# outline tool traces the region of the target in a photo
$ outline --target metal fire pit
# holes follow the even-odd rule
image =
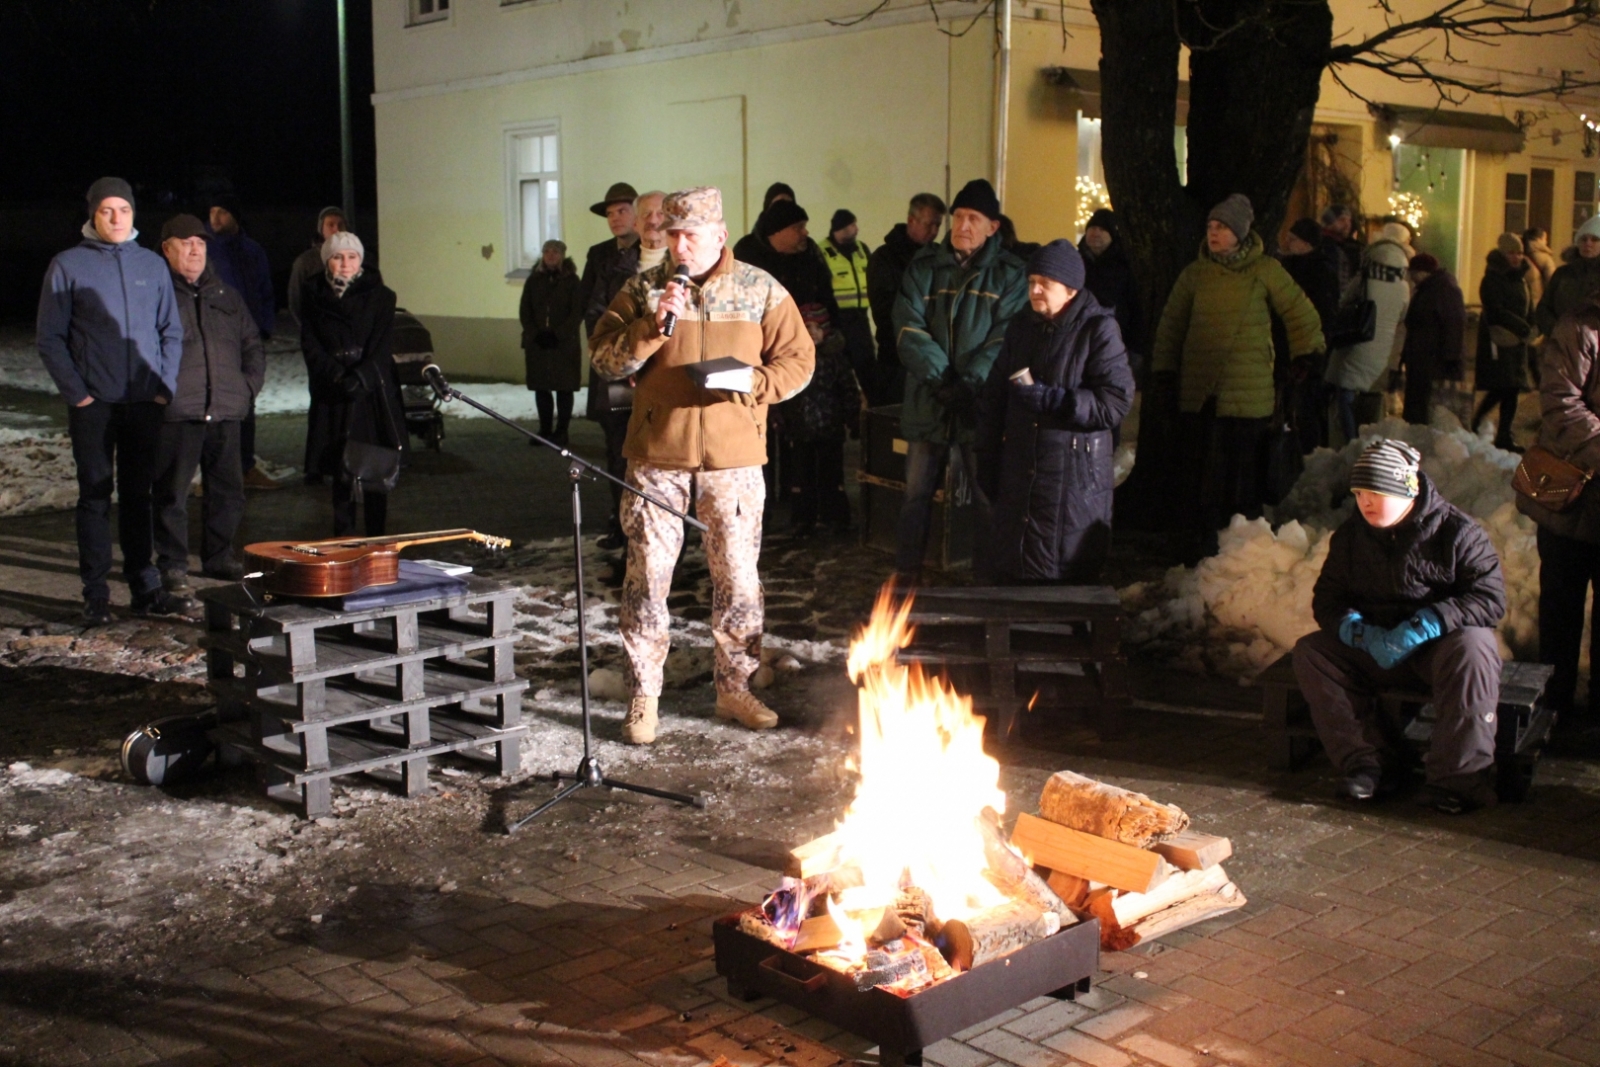
[[[716,970],[726,978],[731,995],[750,1001],[768,995],[878,1044],[882,1067],[920,1066],[922,1048],[1036,997],[1046,995],[1068,1000],[1089,990],[1092,975],[1098,970],[1099,922],[1086,920],[1016,951],[904,997],[879,988],[860,991],[846,975],[739,930],[737,913],[716,920],[713,927]]]

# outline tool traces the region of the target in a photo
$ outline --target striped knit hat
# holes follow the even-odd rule
[[[1414,499],[1419,494],[1419,469],[1422,456],[1419,451],[1405,442],[1391,439],[1380,439],[1365,449],[1355,461],[1350,478],[1351,490],[1362,489],[1397,498]]]

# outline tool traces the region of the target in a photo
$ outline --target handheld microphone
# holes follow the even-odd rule
[[[431,387],[439,399],[447,401],[452,399],[450,387],[445,379],[439,366],[435,364],[428,364],[422,369],[421,374]]]
[[[661,329],[663,336],[669,338],[673,336],[677,320],[677,315],[669,311],[665,316]],[[672,280],[686,286],[691,276],[687,265],[680,263],[675,272]]]

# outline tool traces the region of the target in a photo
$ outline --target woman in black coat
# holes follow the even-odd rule
[[[326,239],[321,251],[327,269],[306,285],[303,295],[302,347],[310,378],[311,407],[307,428],[306,467],[307,477],[330,476],[333,482],[334,536],[342,536],[356,532],[356,505],[362,503],[366,536],[384,534],[388,494],[356,483],[345,468],[346,443],[353,442],[401,451],[406,443],[402,404],[391,352],[397,295],[384,285],[376,269],[362,269],[363,245],[354,234],[343,232]]]
[[[1486,271],[1478,289],[1482,308],[1476,348],[1475,386],[1486,394],[1473,413],[1471,429],[1474,434],[1490,410],[1498,406],[1499,411],[1495,447],[1510,451],[1520,451],[1513,441],[1512,425],[1521,393],[1528,391],[1530,342],[1535,334],[1534,319],[1535,302],[1529,276],[1538,269],[1522,255],[1520,236],[1502,233],[1496,248],[1488,253]]]
[[[1458,381],[1463,377],[1465,318],[1464,300],[1458,282],[1431,254],[1421,253],[1409,260],[1409,271],[1414,287],[1404,320],[1406,332],[1400,359],[1405,371],[1404,421],[1418,425],[1429,425],[1434,384],[1436,380]]]
[[[552,239],[543,245],[542,257],[525,282],[520,307],[527,389],[535,392],[541,435],[562,446],[566,446],[575,393],[581,387],[582,359],[579,332],[583,322],[584,299],[575,265],[566,256],[566,244]]]
[[[1116,318],[1084,288],[1084,261],[1070,242],[1056,239],[1035,253],[1028,263],[1030,310],[1017,316],[1010,325],[980,401],[977,447],[980,480],[992,503],[992,566],[998,579],[1015,582],[1095,581],[1109,549],[1114,481],[1112,433],[1130,409],[1135,385]]]

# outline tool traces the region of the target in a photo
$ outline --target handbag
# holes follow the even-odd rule
[[[1269,505],[1276,505],[1286,498],[1304,470],[1304,458],[1297,429],[1292,416],[1288,411],[1288,390],[1281,390],[1268,432],[1263,444],[1264,453],[1260,469],[1262,473],[1262,502]]]
[[[1377,311],[1376,302],[1367,296],[1367,276],[1363,265],[1361,293],[1360,298],[1352,301],[1338,309],[1330,326],[1327,342],[1329,350],[1345,348],[1372,341],[1376,334],[1376,323]]]
[[[388,493],[396,487],[400,472],[401,450],[354,440],[346,440],[342,457],[342,466],[346,477],[352,484],[352,500],[360,501],[365,491]]]
[[[1533,445],[1526,450],[1513,476],[1512,489],[1532,502],[1551,511],[1558,512],[1566,511],[1577,501],[1594,473],[1569,462],[1543,446]]]

